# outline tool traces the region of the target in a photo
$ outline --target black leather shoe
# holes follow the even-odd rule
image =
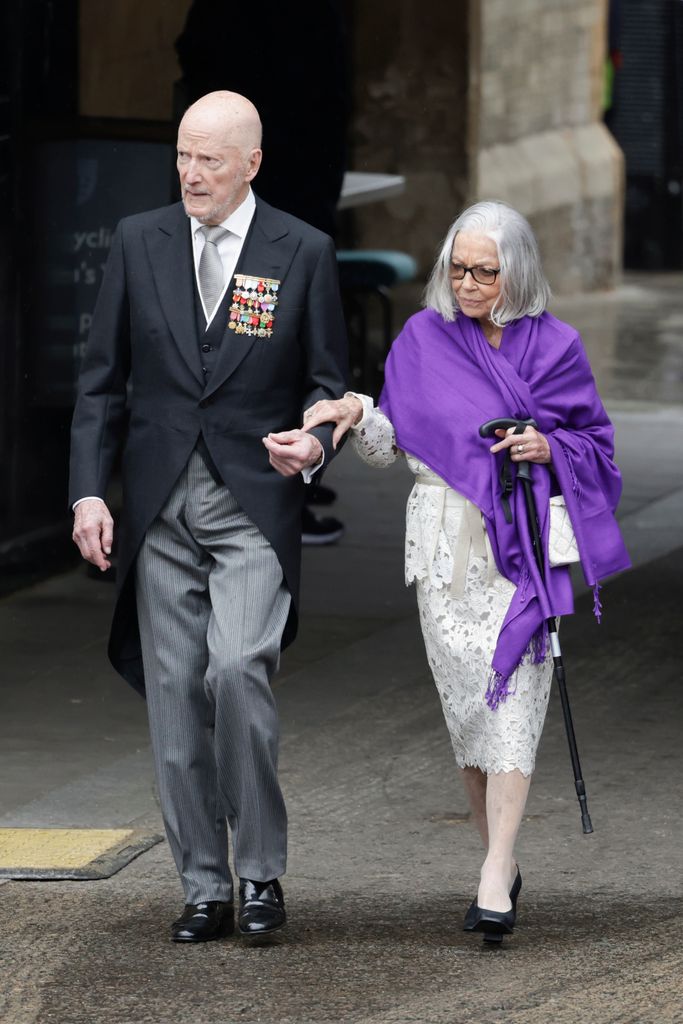
[[[240,879],[240,905],[238,921],[240,935],[250,938],[266,936],[282,928],[286,922],[284,898],[281,886],[277,879],[265,882]]]
[[[171,926],[172,940],[176,942],[202,942],[221,938],[233,934],[235,926],[234,915],[234,906],[232,902],[210,901],[194,905],[190,904],[186,905],[182,914]]]
[[[470,906],[465,917],[464,926],[465,931],[484,933],[484,943],[501,943],[504,935],[513,933],[516,917],[514,908],[505,912],[501,912],[480,908],[475,899]]]

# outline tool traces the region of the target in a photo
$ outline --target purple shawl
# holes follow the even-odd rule
[[[526,653],[539,662],[545,657],[546,638],[544,620],[574,611],[569,567],[550,568],[542,580],[533,555],[522,487],[514,487],[512,525],[506,523],[500,498],[499,475],[503,453],[492,456],[489,450],[495,441],[478,436],[479,425],[498,417],[534,418],[551,446],[553,473],[545,466],[531,464],[533,488],[544,546],[547,552],[550,495],[562,492],[573,525],[586,583],[594,589],[596,614],[599,619],[598,581],[631,565],[613,514],[621,493],[621,476],[613,461],[613,428],[602,405],[578,331],[545,312],[538,318],[525,317],[504,327],[499,350],[489,345],[477,321],[459,313],[455,322],[448,323],[434,310],[425,310],[410,318],[393,344],[385,366],[385,383],[379,405],[395,427],[398,447],[423,462],[482,511],[498,570],[517,586],[498,637],[486,699],[493,709],[509,694],[508,681]]]

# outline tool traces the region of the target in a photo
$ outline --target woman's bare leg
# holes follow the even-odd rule
[[[525,776],[518,770],[488,774],[486,782],[486,817],[489,841],[487,855],[481,870],[481,879],[477,900],[479,906],[489,910],[504,912],[512,908],[509,894],[516,872],[514,848],[529,791],[531,776]]]
[[[488,850],[489,841],[486,806],[487,775],[478,768],[471,766],[466,766],[462,771],[462,780],[467,796],[472,819],[481,837],[485,849]]]

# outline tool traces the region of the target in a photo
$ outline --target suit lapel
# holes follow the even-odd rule
[[[274,209],[257,199],[256,211],[236,265],[235,274],[246,274],[258,278],[274,278],[283,282],[299,241],[292,237],[285,222]],[[217,364],[205,389],[205,397],[217,390],[234,372],[255,344],[268,344],[268,342],[248,335],[239,335],[228,329],[226,318],[223,338]],[[234,280],[229,282],[227,294],[231,300]],[[223,309],[229,308],[229,302]]]
[[[170,208],[159,224],[145,233],[145,241],[161,306],[178,349],[194,376],[203,384],[204,380],[197,340],[194,292],[194,265],[189,220],[181,204]]]

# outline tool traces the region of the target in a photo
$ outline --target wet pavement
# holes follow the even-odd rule
[[[283,724],[282,779],[290,814],[290,865],[284,883],[291,923],[277,945],[250,949],[234,939],[189,948],[168,942],[168,926],[183,901],[166,843],[158,845],[108,880],[93,882],[6,882],[0,885],[0,1020],[9,1024],[164,1024],[177,1021],[390,1024],[421,1022],[653,1024],[683,1021],[683,863],[680,814],[683,563],[683,307],[681,275],[637,276],[612,295],[558,300],[553,309],[582,329],[602,393],[614,420],[625,484],[620,520],[636,568],[603,587],[604,624],[594,623],[591,598],[577,580],[577,613],[562,624],[563,647],[595,834],[582,836],[558,701],[553,696],[519,846],[523,883],[516,934],[494,953],[461,931],[462,917],[475,891],[480,856],[421,644],[413,594],[402,583],[403,508],[411,478],[403,466],[373,472],[345,449],[326,478],[340,493],[334,511],[348,526],[338,546],[305,550],[303,620],[300,639],[286,655],[275,687]],[[0,600],[3,687],[0,723],[0,825],[159,828],[143,704],[110,670],[104,655],[113,588],[78,569]]]

